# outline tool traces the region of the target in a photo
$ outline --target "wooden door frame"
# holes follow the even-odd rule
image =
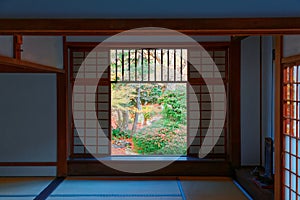
[[[275,123],[274,122],[275,127],[274,128],[275,132],[274,136],[275,140],[274,139],[275,147],[275,165],[274,186],[274,192],[275,192],[274,196],[276,200],[282,199],[282,186],[281,188],[282,182],[282,163],[281,165],[282,157],[281,153],[282,151],[282,117],[282,102],[283,104],[282,97],[282,73],[281,66],[283,43],[283,37],[281,36],[276,36],[275,39],[275,88],[275,104],[275,109],[274,113]]]

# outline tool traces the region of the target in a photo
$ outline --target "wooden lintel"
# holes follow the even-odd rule
[[[0,19],[0,34],[44,35],[113,35],[120,32],[131,29],[147,27],[161,27],[179,31],[189,35],[229,35],[242,36],[264,34],[300,34],[300,17],[295,17],[293,18],[214,18],[166,19]]]
[[[16,73],[20,72],[25,73],[23,72],[34,73],[64,73],[64,71],[63,69],[59,69],[55,67],[39,64],[31,62],[3,56],[0,56],[0,73],[2,72],[6,72]]]

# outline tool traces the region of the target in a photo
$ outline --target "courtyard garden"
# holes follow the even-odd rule
[[[112,127],[111,138],[111,143],[112,155],[182,155],[186,154],[187,146],[187,125],[186,84],[184,83],[111,83],[111,123]]]

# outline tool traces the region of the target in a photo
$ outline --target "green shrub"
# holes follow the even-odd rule
[[[186,139],[186,135],[182,134],[178,135],[179,134],[172,134],[165,146],[158,151],[159,154],[168,155],[186,155],[187,147]]]
[[[186,105],[186,94],[185,87],[181,87],[183,88],[178,88],[178,90],[172,90],[166,91],[164,95],[161,97],[160,102],[163,106],[162,114],[164,119],[165,125],[165,126],[170,128],[173,129],[180,128],[178,127],[182,124],[186,124],[186,114],[187,110]]]
[[[133,140],[135,151],[140,154],[173,155],[182,155],[186,154],[186,135],[184,131],[185,130],[182,126],[180,129],[172,130],[169,128],[156,127],[154,128],[146,128],[139,132],[133,135]]]
[[[118,139],[126,139],[131,138],[131,136],[129,132],[127,131],[121,131],[121,129],[119,128],[115,129],[113,129],[112,132],[112,138],[113,140]]]
[[[165,139],[165,135],[160,133],[157,131],[152,132],[148,132],[142,131],[144,132],[139,132],[133,135],[133,141],[135,149],[136,152],[142,154],[157,154],[158,150],[159,150],[165,146],[167,141]]]

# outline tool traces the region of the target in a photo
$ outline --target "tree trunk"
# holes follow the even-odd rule
[[[122,110],[123,120],[122,124],[122,128],[125,132],[125,130],[128,130],[129,114],[129,111],[128,110],[124,110],[123,112]]]
[[[133,125],[132,129],[132,133],[133,135],[136,131],[139,117],[139,111],[141,110],[140,94],[140,85],[138,85],[137,92],[136,105],[136,109],[137,107],[138,112],[135,112],[134,122]]]
[[[118,128],[122,129],[122,119],[121,112],[118,108],[117,111],[118,118],[117,123]]]
[[[143,125],[146,126],[147,124],[147,118],[145,116],[144,114],[144,116]]]

